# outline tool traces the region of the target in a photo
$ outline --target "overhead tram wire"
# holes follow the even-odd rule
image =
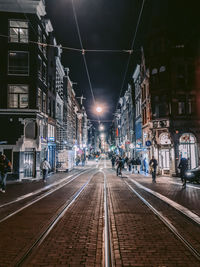
[[[130,53],[135,52],[140,50],[138,49],[133,51],[124,49],[120,50],[110,49],[84,49],[85,52],[89,52],[102,53]],[[46,43],[38,42],[29,40],[29,43],[35,44],[43,46],[52,47],[61,47],[62,50],[66,50],[79,52],[82,53],[83,51],[82,49],[78,48],[70,47],[59,45],[54,45]],[[0,37],[5,38],[10,38],[10,36],[6,35],[0,34]]]
[[[132,51],[129,55],[125,70],[123,78],[122,84],[119,95],[116,106],[115,110],[117,110],[118,103],[121,96],[122,90],[123,92],[124,85],[126,78],[128,70],[129,65],[130,63],[131,57],[133,50],[134,45],[137,33],[141,18],[145,2],[145,0],[143,0],[140,11],[136,26],[136,28],[133,38],[131,45],[131,49],[128,51]]]
[[[77,31],[78,33],[79,41],[81,46],[83,59],[84,61],[84,63],[86,70],[88,80],[90,89],[94,104],[94,106],[96,106],[96,102],[93,90],[91,81],[88,69],[86,60],[85,55],[85,50],[84,50],[81,36],[79,26],[75,7],[74,2],[75,1],[71,0],[72,4],[73,12],[76,24]],[[99,122],[100,125],[100,120],[98,115],[97,114],[97,118]]]

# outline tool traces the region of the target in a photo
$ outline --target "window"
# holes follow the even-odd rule
[[[47,81],[46,80],[47,78],[47,70],[46,65],[43,61],[43,81],[46,85]]]
[[[38,104],[38,110],[41,111],[42,111],[42,94],[41,89],[38,88],[38,100],[37,98]]]
[[[42,78],[42,66],[43,68],[42,60],[40,56],[38,56],[38,76],[41,80]]]
[[[28,43],[28,21],[14,20],[10,20],[9,23],[9,32],[10,42],[24,43]]]
[[[8,104],[9,108],[28,108],[28,86],[26,85],[9,85],[8,88]]]
[[[43,53],[45,56],[46,58],[47,49],[46,45],[43,45]],[[47,40],[46,42],[46,38],[44,34],[43,37],[43,43],[46,44]]]
[[[178,102],[178,114],[180,115],[185,114],[186,110],[185,106],[185,102]]]
[[[27,123],[26,122],[25,129],[25,137],[28,139],[36,139],[37,137],[38,131],[38,127],[36,122],[32,121],[31,121]]]
[[[42,43],[42,31],[39,25],[38,27],[38,43]],[[39,44],[39,47],[42,51],[42,45]]]
[[[47,94],[43,93],[43,112],[46,113],[46,101],[47,103],[46,99],[46,95]]]
[[[8,74],[13,75],[29,75],[29,54],[28,52],[18,51],[9,51],[8,58]]]

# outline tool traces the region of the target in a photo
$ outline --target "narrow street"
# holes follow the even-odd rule
[[[124,169],[121,177],[117,177],[115,171],[111,167],[110,159],[102,158],[97,162],[90,160],[85,167],[79,166],[72,172],[56,174],[48,177],[47,184],[40,180],[36,182],[27,182],[15,184],[8,184],[7,194],[0,194],[0,234],[1,238],[0,247],[0,266],[130,266],[200,266],[200,231],[199,202],[200,186],[196,184],[187,184],[186,189],[182,190],[182,185],[179,178],[170,178],[166,176],[158,177],[156,184],[151,182],[151,177],[140,174],[132,174]]]

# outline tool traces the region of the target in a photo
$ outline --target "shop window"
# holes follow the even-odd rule
[[[10,42],[21,43],[28,43],[28,21],[14,20],[10,20],[9,23],[9,37]]]
[[[29,53],[24,51],[9,51],[8,56],[8,74],[13,75],[29,75]]]
[[[197,152],[197,145],[195,136],[191,133],[185,133],[180,137],[179,144],[180,142],[179,149],[179,154],[180,158],[187,158],[188,160],[189,168],[193,169],[194,168],[197,166],[198,157]]]
[[[8,88],[8,107],[11,108],[28,108],[28,103],[29,95],[28,86],[26,85],[9,85]]]

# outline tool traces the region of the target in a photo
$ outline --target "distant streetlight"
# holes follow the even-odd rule
[[[104,130],[104,126],[102,125],[100,125],[99,128],[100,131],[103,131]]]
[[[101,108],[103,107],[98,106],[97,108],[96,106],[96,111],[99,113],[101,113],[103,109]]]

